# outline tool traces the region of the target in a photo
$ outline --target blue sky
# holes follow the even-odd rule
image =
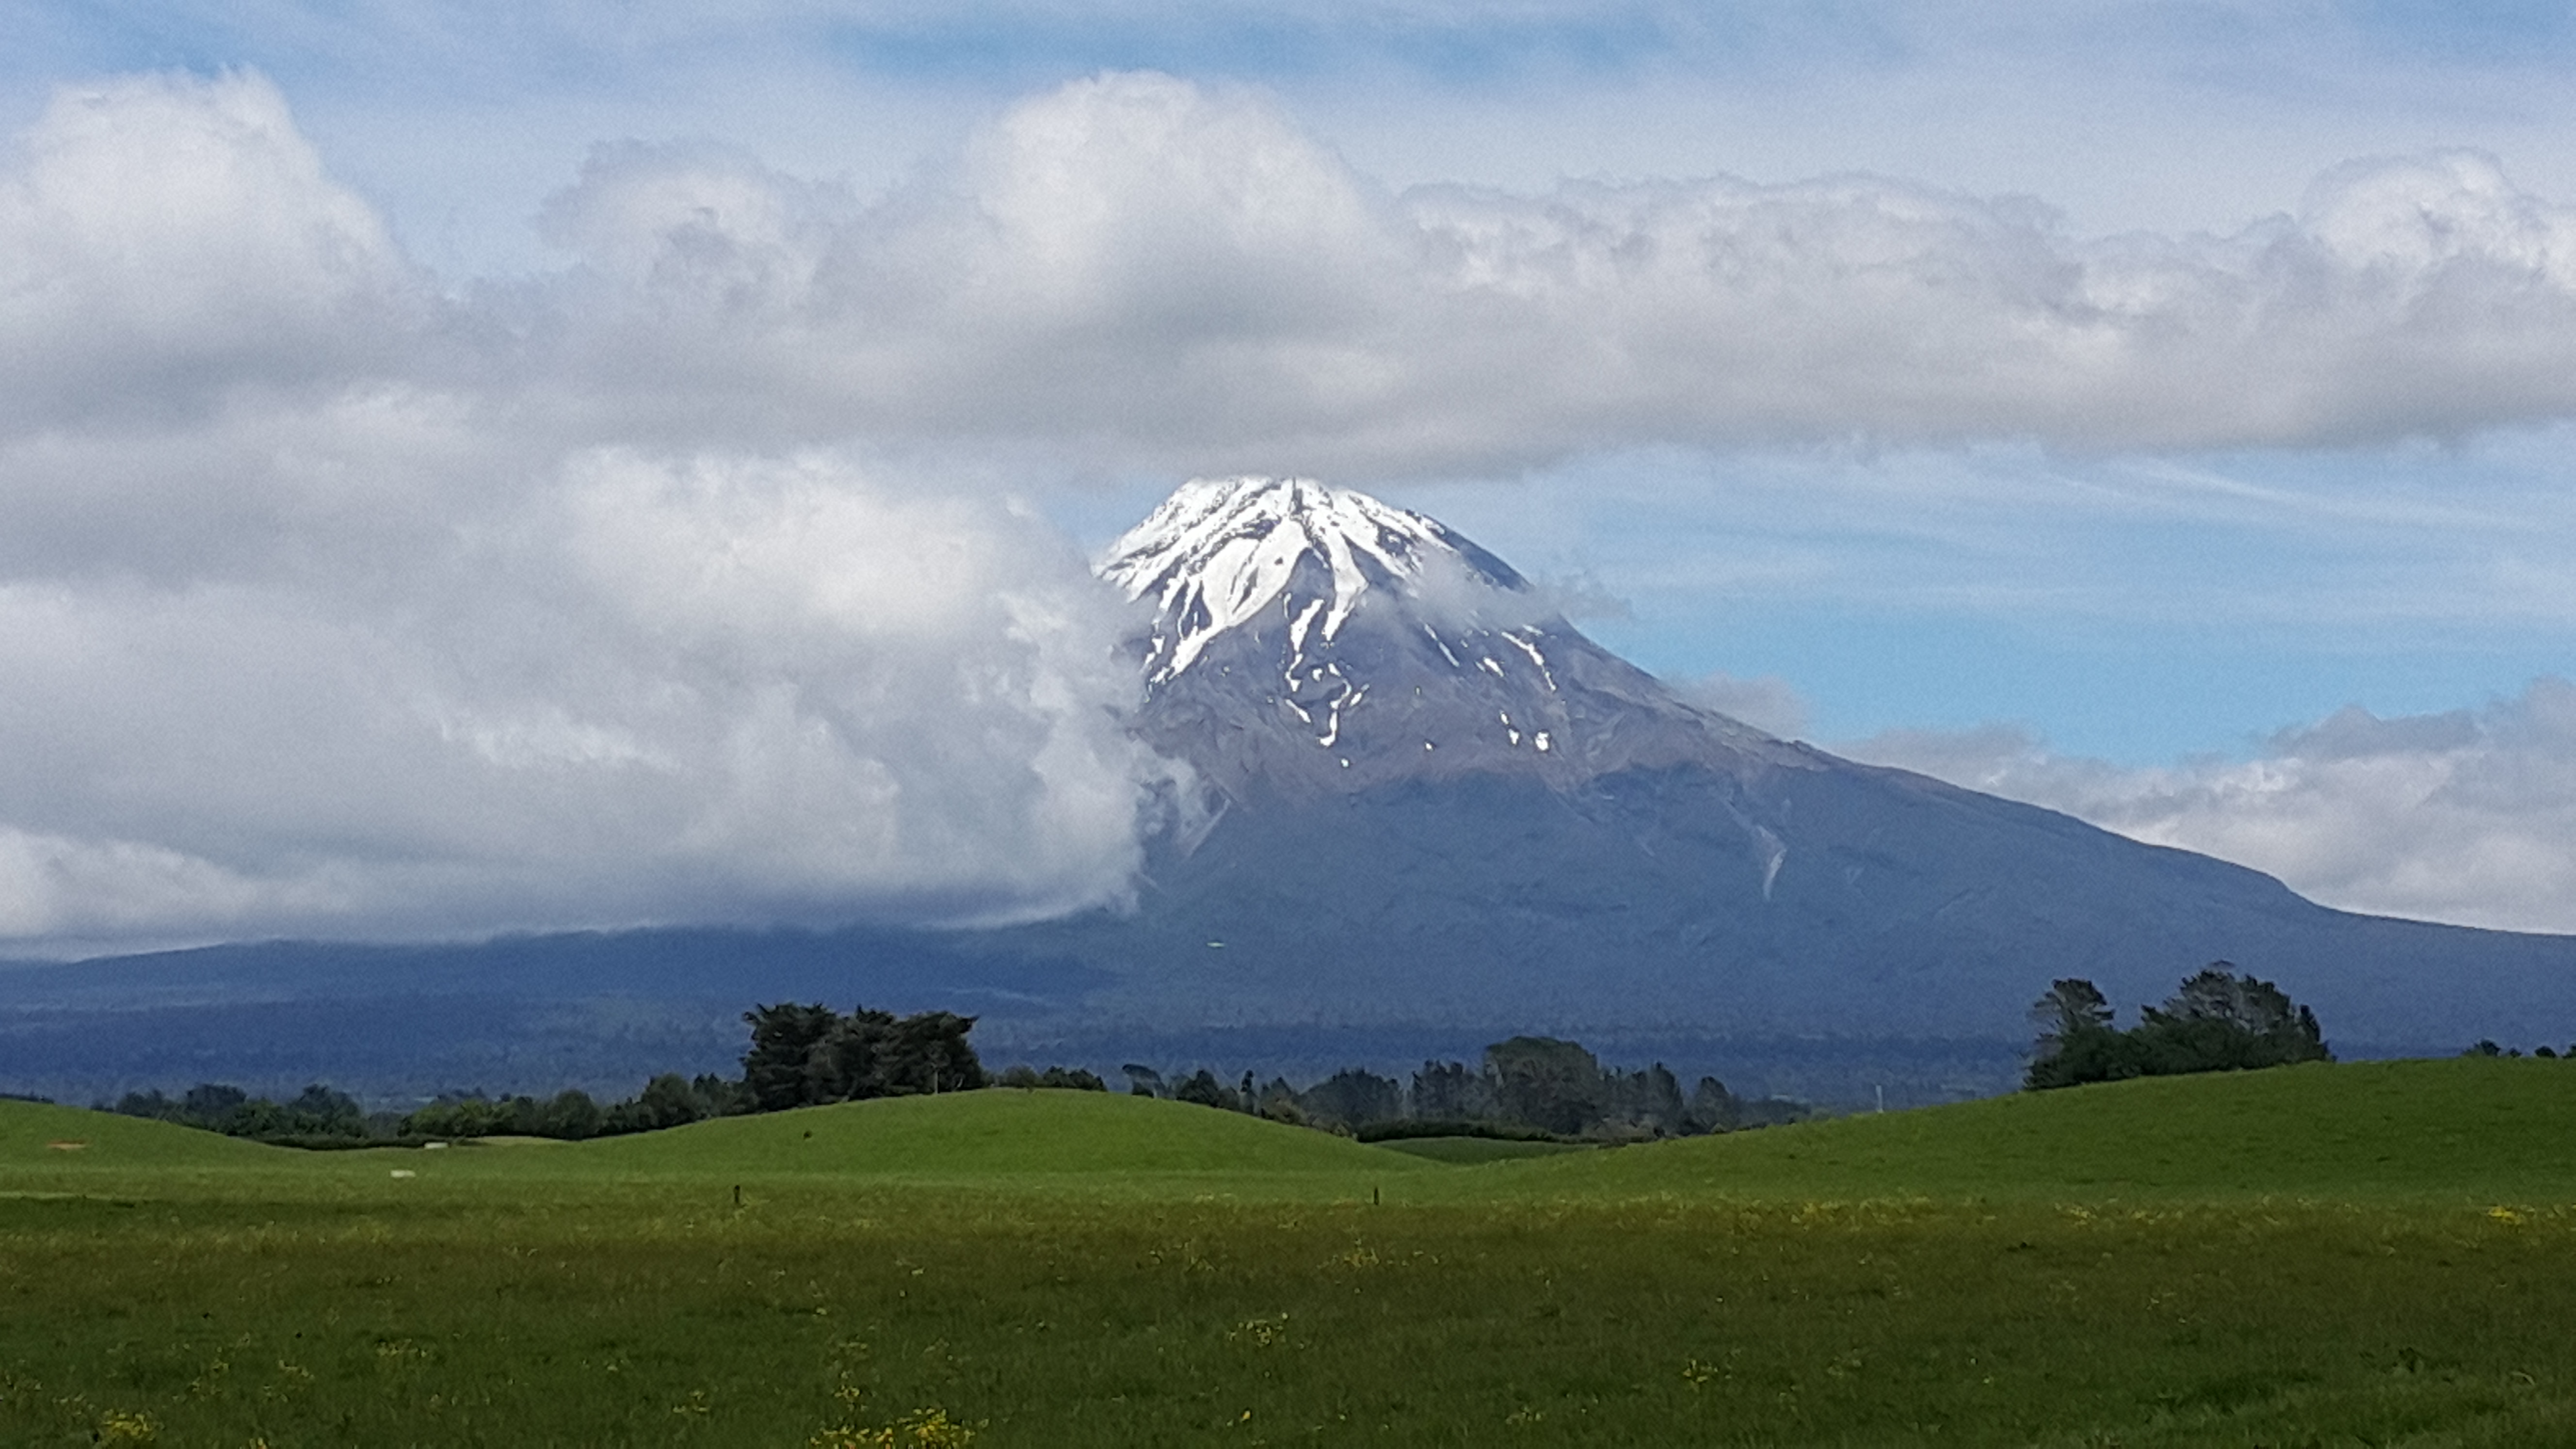
[[[403,718],[472,762],[415,755],[394,729],[356,775],[421,782],[380,836],[312,806],[208,799],[175,761],[259,711],[202,720],[98,665],[46,676],[115,717],[166,719],[112,755],[0,784],[0,935],[40,944],[327,928],[387,933],[619,921],[721,859],[715,915],[1042,910],[1116,889],[1126,758],[1031,700],[1109,687],[967,599],[761,667],[840,682],[850,791],[899,790],[921,818],[810,878],[740,847],[779,806],[713,741],[749,728],[760,670],[677,648],[639,620],[670,583],[621,574],[564,597],[565,551],[597,548],[598,498],[643,488],[766,538],[829,457],[851,557],[934,539],[1029,577],[1042,615],[1081,614],[1063,570],[1193,472],[1307,472],[1434,512],[1563,592],[1583,626],[1653,670],[1774,728],[2255,864],[2339,905],[2574,930],[2576,763],[2550,692],[2575,647],[2576,17],[2547,4],[1248,4],[276,4],[10,5],[0,120],[16,136],[0,239],[59,308],[6,315],[23,394],[0,441],[2,637],[150,639],[155,610],[225,600],[227,679],[278,671],[304,628],[418,673],[314,675],[311,717]],[[980,659],[1039,691],[1004,708],[991,739],[1026,741],[1038,783],[1005,800],[900,752],[888,678],[930,656]],[[545,697],[546,647],[427,631],[431,597],[482,568],[628,670],[629,713]],[[668,796],[566,786],[588,824],[532,855],[468,802],[540,757],[655,772]],[[637,861],[610,851],[648,795],[711,854]],[[16,747],[95,737],[87,716],[39,714]],[[655,549],[731,535],[674,504]],[[547,895],[569,860],[597,874],[588,894]]]

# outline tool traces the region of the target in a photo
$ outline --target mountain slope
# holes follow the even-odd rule
[[[1434,521],[1308,481],[1239,479],[1191,484],[1110,550],[1101,574],[1157,610],[1136,648],[1149,690],[1139,727],[1157,747],[1197,769],[1213,826],[1161,842],[1137,912],[1031,928],[1022,940],[1096,963],[1119,978],[1092,1005],[1140,1023],[1487,1022],[1502,1027],[1904,1037],[2019,1035],[2025,1005],[2055,976],[2089,975],[2124,1006],[2161,999],[2181,976],[2217,958],[2281,981],[2347,1042],[2437,1048],[2495,1033],[2501,1021],[2560,1037],[2576,1033],[2576,941],[2376,920],[2318,908],[2267,876],[1900,771],[1857,765],[1693,706],[1579,634],[1507,565]]]

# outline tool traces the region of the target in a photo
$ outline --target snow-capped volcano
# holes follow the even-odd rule
[[[1147,665],[1149,683],[1160,684],[1195,664],[1207,645],[1225,632],[1275,614],[1286,619],[1291,651],[1302,651],[1309,639],[1332,642],[1372,588],[1401,594],[1416,593],[1428,573],[1445,567],[1503,591],[1527,592],[1527,584],[1506,566],[1423,515],[1306,479],[1239,478],[1188,482],[1114,545],[1099,572],[1135,600],[1153,595],[1158,607]]]
[[[2319,908],[2250,870],[2116,836],[2064,816],[1778,740],[1687,704],[1581,635],[1521,576],[1436,521],[1313,482],[1240,479],[1187,485],[1100,565],[1136,601],[1141,737],[1214,792],[1155,815],[1132,907],[978,932],[643,931],[421,948],[273,943],[0,973],[0,1031],[15,1051],[146,1078],[188,1053],[209,1073],[272,1071],[281,1043],[343,1036],[392,1092],[473,1078],[508,1060],[632,1062],[631,1056],[566,1057],[565,1021],[631,1023],[660,1008],[676,1042],[754,999],[895,1001],[982,1014],[1039,1059],[1332,1067],[1398,1060],[1535,1031],[1724,1071],[1769,1057],[1798,1095],[1926,1101],[2008,1085],[2020,1071],[2027,1003],[2055,976],[2083,975],[2121,1004],[2161,998],[2179,977],[2221,958],[2283,985],[2353,1054],[2433,1052],[2509,1031],[2563,1041],[2576,1031],[2576,941],[2352,916]],[[208,991],[228,989],[231,1057],[206,1058]]]
[[[1481,772],[1534,774],[1563,784],[1634,765],[1788,750],[1746,725],[1689,706],[1573,629],[1513,568],[1434,519],[1310,480],[1249,477],[1189,482],[1114,546],[1099,566],[1100,575],[1155,611],[1137,645],[1148,689],[1144,731],[1158,747],[1192,760],[1219,789],[1349,792],[1393,779]]]
[[[2354,1039],[2418,1041],[2436,1009],[2463,1040],[2472,1020],[2576,1019],[2576,941],[2518,938],[2338,915],[2240,867],[2129,840],[2052,813],[1780,740],[1684,701],[1571,626],[1540,588],[1438,521],[1313,481],[1244,478],[1189,483],[1114,547],[1098,568],[1137,605],[1138,735],[1213,792],[1151,840],[1135,909],[1026,928],[1014,938],[1031,957],[1090,963],[1117,979],[1095,1001],[1101,1013],[1184,1028],[1489,1021],[1508,1031],[1677,1030],[1822,1038],[2000,1039],[2013,1061],[2027,1003],[2053,974],[2081,973],[2120,1001],[2153,999],[2198,965],[2225,958],[2277,980]]]

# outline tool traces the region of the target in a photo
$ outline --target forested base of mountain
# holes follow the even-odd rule
[[[2027,1034],[1986,1039],[1732,1036],[1596,1024],[1553,1027],[1503,1021],[1472,1024],[1409,1023],[1389,1026],[1230,1026],[1188,1031],[1150,1031],[1001,1017],[978,1024],[977,1046],[989,1059],[1078,1062],[1110,1076],[1125,1061],[1146,1062],[1166,1072],[1199,1068],[1311,1082],[1352,1067],[1402,1077],[1429,1059],[1474,1061],[1487,1044],[1534,1030],[1580,1041],[1606,1064],[1633,1069],[1661,1062],[1686,1085],[1712,1075],[1745,1098],[1783,1097],[1844,1110],[1893,1109],[1991,1096],[2019,1087],[2031,1046]],[[2361,1052],[2356,1056],[2409,1054]]]
[[[1557,1007],[1520,1013],[1509,1001],[1477,999],[1455,1014],[1388,1017],[1385,1003],[1354,998],[1335,1010],[1284,1019],[1246,1009],[1188,1017],[1110,1014],[1092,998],[1116,979],[1108,972],[1029,944],[1004,952],[978,937],[854,929],[829,931],[683,929],[543,936],[412,946],[269,942],[80,963],[0,963],[0,1090],[82,1103],[219,1081],[282,1101],[319,1080],[377,1107],[410,1107],[444,1094],[551,1095],[573,1088],[612,1101],[659,1074],[731,1073],[742,1052],[741,1012],[750,1001],[864,1002],[899,1012],[948,1011],[977,1018],[977,1046],[990,1062],[1079,1065],[1114,1080],[1123,1062],[1314,1081],[1351,1066],[1396,1075],[1431,1059],[1470,1059],[1488,1043],[1528,1032],[1580,1040],[1611,1064],[1632,1069],[1660,1061],[1687,1083],[1707,1074],[1748,1099],[1777,1096],[1846,1109],[1924,1105],[2007,1092],[2019,1086],[2031,1051],[2021,1005],[2053,972],[2036,967],[2017,979],[1990,1035],[1906,1035],[1827,1029],[1791,1033],[1707,1028],[1706,1016],[1666,1017],[1609,989],[1571,990]],[[2529,1029],[2555,1041],[2576,1037],[2543,1014],[2506,1012],[2458,1034],[2393,1035],[2321,1006],[2335,1052],[2348,1059],[2451,1054],[2479,1037]],[[2178,955],[2155,989],[2210,958]],[[1712,1013],[1730,987],[1708,985]],[[1586,978],[1577,962],[1564,969],[1575,987]]]
[[[375,1106],[406,1108],[445,1094],[550,1095],[573,1088],[613,1101],[657,1074],[735,1073],[745,1043],[740,1013],[749,997],[652,998],[605,994],[557,999],[473,994],[277,1000],[114,1009],[0,1003],[0,1090],[82,1103],[219,1081],[283,1101],[319,1080]],[[1351,1066],[1398,1075],[1431,1058],[1470,1060],[1487,1044],[1521,1032],[1549,1031],[1581,1040],[1614,1066],[1665,1064],[1686,1083],[1708,1074],[1745,1097],[1781,1096],[1851,1108],[1914,1106],[1995,1094],[2017,1086],[2029,1052],[2026,1036],[1943,1040],[1718,1036],[1607,1025],[1554,1029],[1545,1022],[1213,1027],[1182,1032],[1031,1013],[985,995],[899,984],[877,992],[861,977],[794,998],[879,1004],[904,1012],[941,1008],[977,1015],[976,1047],[991,1065],[1025,1062],[1085,1067],[1116,1082],[1124,1062],[1314,1081]],[[2463,1043],[2428,1043],[2427,1050],[2456,1051]]]
[[[318,1080],[380,1106],[412,1105],[446,1094],[584,1091],[600,1096],[624,1095],[652,1075],[674,1070],[688,1076],[735,1069],[741,1050],[740,999],[651,1003],[616,997],[545,1001],[493,996],[429,995],[367,999],[259,1001],[130,1009],[0,1009],[0,1088],[71,1102],[112,1101],[133,1091],[178,1091],[200,1082],[223,1082],[281,1100]]]

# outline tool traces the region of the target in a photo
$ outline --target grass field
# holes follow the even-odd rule
[[[2576,1063],[2467,1060],[2349,1065],[2141,1082],[1673,1143],[1473,1162],[1359,1144],[1193,1107],[1099,1094],[990,1092],[814,1109],[600,1142],[304,1154],[75,1110],[0,1103],[0,1441],[198,1445],[1539,1444],[2532,1445],[2576,1440]]]

